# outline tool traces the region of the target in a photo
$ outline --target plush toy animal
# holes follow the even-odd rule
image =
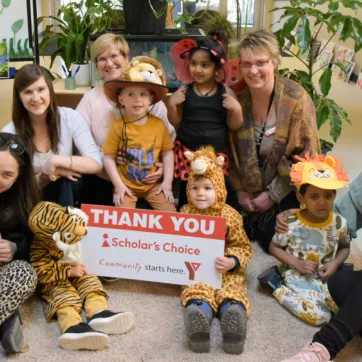
[[[62,334],[58,341],[62,348],[73,350],[83,349],[96,350],[103,349],[108,343],[108,334],[123,334],[132,328],[134,320],[133,314],[128,312],[114,313],[108,310],[107,296],[97,276],[88,274],[84,265],[80,263],[80,242],[87,233],[88,216],[82,211],[71,207],[63,207],[51,202],[40,202],[29,215],[29,225],[35,235],[30,250],[30,260],[38,276],[42,297],[46,302],[45,310],[47,321],[57,318]],[[84,304],[88,323],[83,322],[80,314]]]

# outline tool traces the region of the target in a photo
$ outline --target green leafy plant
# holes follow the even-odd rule
[[[109,0],[82,0],[75,2],[71,2],[61,7],[58,12],[56,17],[52,16],[42,16],[37,19],[38,25],[45,19],[54,19],[56,23],[46,26],[40,46],[40,50],[44,51],[51,41],[57,41],[57,49],[52,53],[50,67],[52,66],[56,56],[61,56],[70,75],[71,75],[71,63],[81,64],[85,64],[89,58],[90,46],[89,36],[94,33],[104,30],[110,24],[110,18],[104,14],[111,14],[113,9],[113,3]]]
[[[187,30],[184,28],[183,24],[187,24],[191,25],[194,20],[202,18],[202,17],[209,7],[210,0],[194,0],[197,6],[203,6],[204,8],[203,12],[199,15],[195,17],[195,14],[188,13],[184,8],[182,13],[178,15],[177,19],[173,21],[174,25],[179,27],[181,32],[186,34]],[[152,0],[147,0],[152,11],[155,17],[158,18],[162,17],[168,9],[168,5],[172,5],[171,12],[172,12],[174,7],[180,3],[184,4],[192,1],[188,0],[162,0],[161,9],[158,11],[155,9],[152,3]]]
[[[317,115],[318,130],[329,120],[332,140],[336,143],[341,134],[343,122],[351,123],[346,111],[332,99],[328,98],[332,82],[332,72],[328,65],[321,68],[316,67],[317,56],[323,51],[325,47],[321,49],[313,56],[313,44],[316,40],[322,28],[326,29],[329,35],[328,44],[334,36],[343,41],[350,39],[354,41],[356,53],[362,48],[362,23],[358,18],[342,14],[341,9],[351,9],[357,12],[362,6],[362,1],[350,0],[291,0],[289,6],[275,8],[271,11],[284,10],[281,19],[285,19],[284,26],[275,33],[283,50],[298,59],[304,64],[307,70],[297,70],[281,69],[280,73],[301,84],[309,93],[314,103]],[[309,52],[310,56],[306,59],[302,56],[295,54],[286,47],[286,39],[300,48],[300,53]],[[319,89],[315,88],[312,78],[317,72],[321,72],[319,79]],[[323,150],[331,150],[334,144],[321,139]],[[338,62],[332,62],[339,67],[345,72],[344,65]],[[328,7],[328,11],[321,9],[322,5]]]

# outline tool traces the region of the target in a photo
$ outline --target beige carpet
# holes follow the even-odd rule
[[[44,361],[48,362],[59,361],[145,361],[163,362],[184,361],[233,361],[256,362],[277,362],[293,354],[306,344],[318,329],[307,325],[290,314],[271,296],[259,289],[256,277],[261,271],[273,264],[273,258],[263,253],[257,245],[253,244],[254,256],[248,270],[249,295],[252,307],[252,315],[248,323],[248,333],[244,352],[240,357],[224,354],[218,320],[214,320],[213,324],[211,352],[207,354],[195,354],[189,351],[183,326],[182,311],[179,299],[179,287],[171,285],[123,280],[107,288],[110,296],[110,307],[114,310],[130,310],[136,315],[136,326],[129,334],[121,336],[111,336],[108,349],[100,352],[68,352],[59,348],[57,342],[59,331],[57,323],[46,324],[41,303],[37,298],[32,298],[22,308],[25,338],[30,347],[29,352],[6,358],[0,346],[0,360],[31,361]],[[362,361],[362,346],[360,338],[356,338],[340,355],[336,361]],[[354,246],[352,250],[353,262],[362,261],[361,252]]]

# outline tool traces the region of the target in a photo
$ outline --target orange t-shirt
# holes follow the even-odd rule
[[[139,125],[128,121],[127,117],[116,121],[112,125],[102,149],[103,153],[110,156],[116,157],[118,150],[123,148],[124,142],[122,135],[122,131],[127,140],[127,149],[125,150],[128,161],[122,165],[117,165],[118,170],[123,183],[132,190],[139,192],[147,192],[153,185],[149,185],[142,182],[145,177],[156,170],[154,163],[160,161],[160,155],[163,153],[173,149],[173,142],[169,133],[163,121],[149,113],[147,124]]]

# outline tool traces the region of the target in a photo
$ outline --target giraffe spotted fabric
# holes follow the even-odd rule
[[[196,175],[202,175],[210,179],[214,186],[216,194],[216,199],[214,204],[206,210],[201,210],[197,208],[190,203],[182,207],[181,212],[185,213],[206,215],[211,216],[224,217],[227,221],[227,231],[225,241],[225,250],[224,255],[236,257],[240,264],[237,270],[228,272],[223,274],[222,283],[222,288],[218,290],[204,283],[200,283],[189,286],[182,287],[181,297],[184,307],[190,299],[202,299],[208,302],[216,312],[220,304],[226,300],[234,300],[242,302],[246,308],[248,316],[250,316],[250,306],[247,296],[247,290],[245,274],[245,270],[251,259],[252,255],[252,247],[243,227],[243,218],[237,211],[225,203],[227,194],[222,167],[223,161],[222,157],[216,157],[215,153],[212,147],[208,146],[201,149],[195,153],[189,152],[184,155],[191,161],[191,170],[189,182],[187,186],[187,196],[190,201],[190,181]]]

